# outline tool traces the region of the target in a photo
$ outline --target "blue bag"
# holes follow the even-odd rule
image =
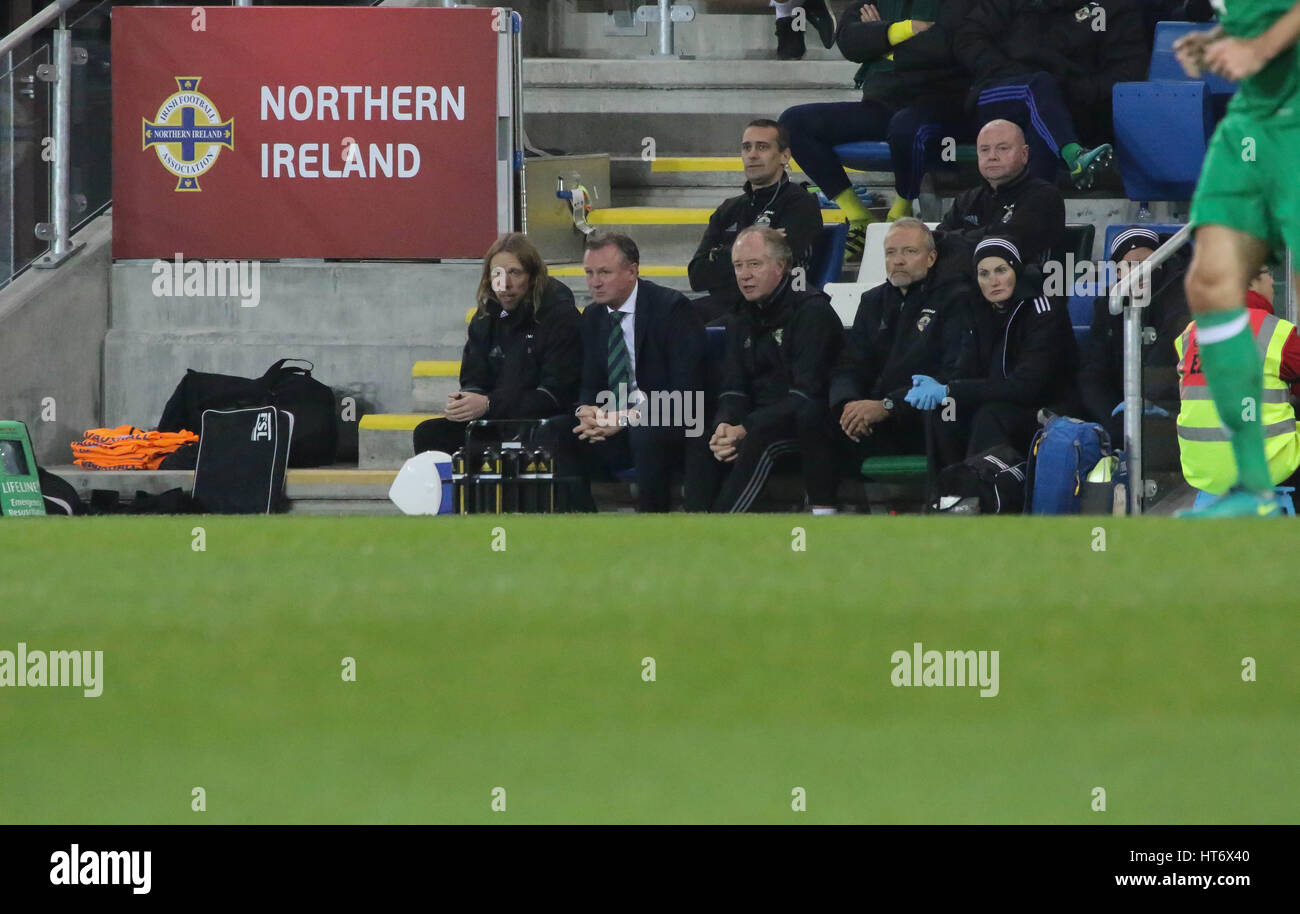
[[[1030,447],[1026,488],[1028,502],[1025,512],[1040,515],[1079,514],[1084,481],[1100,459],[1113,453],[1108,434],[1101,425],[1067,417],[1054,416],[1044,411],[1038,416],[1044,427],[1035,435]]]

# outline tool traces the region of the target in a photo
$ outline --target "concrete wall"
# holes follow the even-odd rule
[[[410,410],[412,364],[421,359],[459,359],[465,338],[464,314],[473,303],[481,268],[478,263],[328,263],[321,261],[268,262],[258,265],[260,299],[255,307],[242,307],[239,298],[157,295],[155,261],[119,261],[112,266],[112,314],[104,344],[104,411],[107,422],[153,427],[186,368],[255,378],[280,358],[305,358],[315,363],[315,376],[342,395],[355,397],[362,412],[406,412]]]
[[[102,347],[108,320],[111,217],[105,215],[94,220],[72,239],[86,245],[58,270],[29,270],[0,292],[0,418],[25,421],[39,462],[45,466],[71,463],[70,442],[81,439],[83,431],[101,425],[101,393]]]

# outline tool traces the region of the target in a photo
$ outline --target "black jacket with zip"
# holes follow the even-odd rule
[[[819,236],[823,223],[820,205],[816,196],[807,192],[802,185],[793,183],[787,175],[783,175],[777,185],[756,190],[746,181],[743,194],[725,200],[712,214],[703,237],[688,266],[688,275],[692,291],[708,291],[716,301],[735,307],[743,301],[732,266],[731,247],[740,231],[757,223],[760,219],[775,229],[784,229],[796,266],[807,266],[813,247]]]
[[[1143,392],[1145,398],[1176,412],[1179,401],[1176,352],[1174,342],[1192,320],[1183,286],[1191,256],[1183,249],[1153,272],[1150,303],[1145,310],[1143,323],[1156,329],[1156,339],[1151,345],[1143,345]],[[1089,417],[1111,431],[1114,440],[1121,440],[1122,415],[1112,417],[1111,412],[1123,398],[1123,315],[1110,315],[1107,293],[1095,299],[1090,332],[1082,351],[1079,373],[1079,392]]]
[[[999,309],[978,295],[968,300],[963,308],[962,344],[953,376],[944,380],[959,410],[996,400],[1035,409],[1074,400],[1077,365],[1077,349],[1066,305],[1053,303],[1030,284],[1019,280],[1006,307]]]
[[[862,294],[853,325],[831,382],[830,397],[832,412],[838,414],[849,400],[892,398],[895,404],[891,419],[902,417],[913,409],[903,398],[912,385],[912,375],[950,376],[957,369],[964,323],[960,311],[973,292],[970,282],[963,277],[942,277],[932,269],[923,280],[911,285],[906,293],[886,282]]]
[[[978,243],[990,234],[1009,237],[1015,242],[1024,264],[1037,266],[1049,255],[1062,255],[1065,241],[1065,207],[1062,195],[1056,187],[1025,170],[1014,179],[995,188],[982,178],[978,186],[958,194],[935,231],[950,242],[963,242],[964,249],[950,243],[950,253],[954,254],[956,267],[964,272],[969,269],[969,259]],[[949,261],[946,256],[939,267],[943,270]]]
[[[767,299],[760,303],[747,302],[736,312],[727,328],[722,387],[715,423],[756,424],[809,401],[826,405],[831,372],[840,354],[844,338],[843,326],[826,295],[819,291],[793,291],[788,275]]]
[[[573,410],[577,402],[583,352],[579,328],[579,317],[570,288],[550,276],[537,311],[527,299],[503,316],[500,304],[493,298],[477,311],[471,320],[461,362],[460,389],[488,395],[491,403],[485,419],[524,419],[543,418]]]

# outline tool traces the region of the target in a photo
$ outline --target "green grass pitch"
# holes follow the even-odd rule
[[[634,822],[905,823],[1294,823],[1300,820],[1300,615],[1290,526],[1277,523],[1094,518],[606,517],[422,518],[97,518],[0,521],[4,592],[0,650],[104,650],[103,695],[90,699],[74,688],[0,688],[0,823],[483,823]],[[918,642],[927,649],[999,651],[999,695],[982,699],[974,687],[894,687],[891,655]],[[207,812],[191,811],[192,788],[205,789]],[[342,658],[355,658],[357,681],[342,681]],[[1255,658],[1257,682],[1242,681],[1244,657]],[[806,551],[792,550],[794,527],[806,529]],[[806,812],[791,810],[795,787],[806,791]],[[505,788],[506,810],[492,811],[495,787]],[[192,549],[194,527],[204,527],[205,552]],[[505,551],[492,550],[495,526],[505,529]],[[655,658],[655,681],[642,680],[645,657]],[[1106,811],[1093,811],[1095,787],[1105,789]]]

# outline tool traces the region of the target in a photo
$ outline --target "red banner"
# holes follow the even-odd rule
[[[161,8],[118,7],[113,13],[113,255],[117,258],[277,258],[479,258],[497,235],[497,71],[500,13],[491,9],[203,7]]]

